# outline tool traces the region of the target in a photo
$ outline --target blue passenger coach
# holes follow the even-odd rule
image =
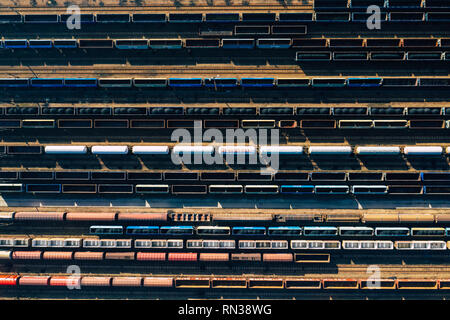
[[[128,226],[126,229],[126,234],[135,235],[150,235],[159,234],[159,227],[155,226]]]
[[[192,226],[163,226],[161,227],[160,228],[160,232],[161,234],[178,235],[193,235],[194,231],[194,227]]]

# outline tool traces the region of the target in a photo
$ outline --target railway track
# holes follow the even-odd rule
[[[102,265],[85,262],[81,262],[82,273],[95,274],[95,276],[152,276],[165,277],[172,276],[193,277],[197,276],[208,277],[234,277],[238,276],[249,278],[253,277],[280,278],[289,279],[348,278],[365,279],[371,275],[367,268],[375,266],[370,264],[356,266],[352,265],[336,265],[332,267],[312,266],[262,266],[248,265],[222,266],[209,264],[202,270],[197,266],[164,264],[142,265]],[[450,267],[446,265],[439,265],[435,264],[423,266],[413,265],[383,265],[378,266],[381,279],[397,278],[408,279],[423,279],[450,278]],[[76,262],[53,264],[34,263],[30,264],[19,263],[12,266],[7,266],[0,264],[0,272],[16,273],[25,275],[35,273],[62,275],[66,275],[67,266]]]
[[[12,289],[7,291],[2,299],[9,300],[70,299],[78,300],[95,299],[97,300],[120,299],[126,296],[131,299],[138,299],[147,300],[151,299],[160,300],[183,300],[187,299],[194,300],[202,300],[206,299],[223,301],[232,300],[256,300],[262,302],[269,299],[273,300],[278,299],[289,300],[305,300],[309,301],[314,300],[449,300],[450,294],[441,292],[435,293],[429,290],[422,292],[420,290],[413,292],[391,292],[385,290],[373,292],[355,292],[354,290],[349,293],[345,290],[327,290],[323,292],[319,292],[312,290],[308,290],[301,292],[296,291],[280,292],[280,290],[273,290],[263,289],[264,293],[259,290],[254,290],[250,293],[245,291],[236,292],[236,290],[213,290],[185,289],[181,290],[177,289],[164,290],[158,289],[157,293],[148,290],[142,291],[124,289],[111,291],[112,290],[96,290],[79,292],[76,290],[66,290],[62,291],[57,289],[47,291],[40,289],[27,288],[27,290]]]
[[[295,78],[302,77],[308,78],[317,77],[333,77],[350,76],[354,73],[359,75],[361,70],[348,71],[342,64],[340,68],[329,69],[334,64],[329,64],[325,69],[323,65],[317,65],[312,68],[305,68],[300,65],[291,64],[287,67],[284,65],[272,65],[268,64],[268,60],[263,64],[252,66],[241,66],[234,63],[211,65],[207,64],[165,65],[163,61],[167,61],[174,58],[162,58],[161,64],[157,65],[158,60],[155,58],[154,65],[138,66],[123,64],[94,64],[82,66],[68,65],[55,66],[50,64],[48,65],[34,65],[30,64],[19,66],[0,66],[0,76],[5,77],[66,77],[69,75],[75,77],[91,76],[120,78],[121,77],[181,77],[185,76],[206,77],[241,76],[240,77],[262,76]],[[392,70],[376,70],[376,63],[371,71],[367,67],[363,67],[369,72],[368,76],[385,76],[389,77],[396,76],[424,76],[428,78],[439,77],[448,77],[450,73],[442,69],[424,70],[422,72],[409,69],[406,73],[406,69]]]
[[[95,74],[100,76],[115,75],[115,77],[135,75],[144,76],[156,76],[165,74],[175,77],[180,74],[188,74],[216,76],[218,74],[236,75],[237,74],[272,75],[276,74],[301,76],[305,75],[298,66],[288,67],[281,67],[265,66],[245,67],[229,65],[223,66],[188,66],[161,66],[157,68],[153,66],[142,66],[138,67],[130,66],[115,68],[110,66],[94,65],[81,67],[75,66],[61,66],[57,67],[51,66],[47,66],[17,67],[13,68],[4,66],[0,66],[0,74],[12,75],[21,77],[50,75],[54,76]]]
[[[167,5],[167,1],[159,1],[152,1],[151,5],[134,6],[130,5],[125,5],[121,6],[117,5],[110,5],[100,6],[93,2],[87,6],[82,4],[78,4],[82,14],[87,13],[128,13],[132,11],[134,13],[164,13],[169,12],[184,13],[195,13],[199,12],[202,13],[217,12],[221,13],[228,12],[259,12],[263,13],[270,12],[312,12],[313,8],[312,1],[310,0],[305,1],[295,0],[288,5],[281,5],[280,2],[275,0],[271,1],[249,0],[247,4],[241,3],[240,5],[236,3],[228,5],[223,1],[218,2],[208,6],[205,0],[204,4],[192,5],[192,2],[186,1],[177,1],[178,5]],[[65,14],[67,10],[67,6],[37,7],[22,5],[6,8],[0,8],[0,14],[9,14],[13,13],[28,14]]]

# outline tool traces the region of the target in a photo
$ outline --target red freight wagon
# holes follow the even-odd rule
[[[116,215],[118,214],[114,213],[104,213],[98,212],[100,213],[79,212],[70,212],[66,214],[66,221],[115,221]]]
[[[0,275],[0,286],[13,286],[17,285],[17,279],[20,277],[16,275]]]
[[[147,261],[165,261],[166,257],[166,253],[160,252],[137,252],[136,259],[136,260]]]
[[[63,212],[16,212],[14,216],[14,220],[23,221],[63,221],[65,213]]]
[[[197,253],[168,253],[168,261],[197,261]]]

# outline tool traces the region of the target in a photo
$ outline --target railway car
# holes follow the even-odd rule
[[[239,25],[234,27],[234,34],[237,36],[245,36],[264,35],[269,35],[271,31],[271,29],[269,25]]]
[[[388,192],[388,186],[382,185],[353,185],[355,186],[351,186],[351,193],[356,194],[387,194]]]
[[[288,36],[297,35],[305,35],[307,32],[307,26],[303,25],[283,25],[279,24],[281,25],[274,25],[271,27],[272,35],[290,35]],[[285,48],[289,48],[291,44],[291,39],[289,39],[289,46],[287,46],[288,42],[284,40],[284,44]],[[279,43],[282,44],[282,42]]]
[[[206,78],[205,77],[204,82],[205,87],[210,88],[233,88],[238,86],[240,81],[236,78]]]
[[[333,60],[336,61],[364,61],[369,59],[369,56],[367,52],[345,52],[335,51],[337,52],[333,52]],[[358,87],[367,86],[376,86],[375,81],[371,80],[362,80],[365,78],[362,78],[358,79],[352,79],[351,82],[351,86],[354,87]],[[346,79],[347,87],[348,85],[348,79]]]
[[[347,86],[350,87],[380,87],[382,84],[382,78],[348,78],[347,81]]]
[[[341,245],[339,241],[329,240],[322,241],[300,240],[292,240],[291,239],[290,244],[291,249],[296,250],[336,250],[341,248]]]
[[[389,0],[386,2],[387,6],[385,7],[390,8],[420,8],[421,6],[422,1],[420,0],[407,0],[409,1],[401,0]]]
[[[427,12],[425,16],[425,20],[431,22],[446,22],[450,21],[450,16],[448,12]]]
[[[76,39],[54,39],[53,42],[53,46],[56,48],[61,49],[72,48],[76,48],[78,47],[78,43]]]
[[[295,226],[285,226],[281,227],[268,227],[267,232],[268,236],[300,236],[302,231],[301,227]]]
[[[149,48],[154,49],[181,49],[183,48],[183,44],[182,39],[149,39]]]
[[[222,39],[222,48],[227,49],[252,49],[255,47],[255,43],[256,43],[255,39],[247,38],[226,38]]]
[[[127,226],[126,229],[126,234],[135,235],[146,235],[159,234],[159,227],[155,226]]]
[[[308,149],[308,153],[311,155],[348,155],[352,153],[352,147],[348,146],[310,146]]]
[[[8,49],[21,49],[28,48],[28,40],[26,39],[4,39],[2,43],[3,48]]]
[[[96,16],[96,22],[99,23],[130,23],[131,21],[131,15],[129,14],[120,14],[116,13],[112,14],[101,13],[97,13]]]
[[[392,241],[374,241],[370,240],[364,241],[351,241],[345,240],[343,241],[342,242],[342,248],[348,250],[392,250],[394,245]]]
[[[273,78],[241,78],[241,87],[246,88],[262,88],[266,87],[267,88],[274,87],[275,83],[275,79]]]
[[[314,8],[317,12],[318,11],[333,9],[346,9],[348,6],[348,1],[344,0],[315,0],[314,3]]]
[[[198,226],[200,227],[196,227],[196,234],[199,235],[230,235],[231,231],[231,229],[230,227],[210,226]]]
[[[194,233],[194,227],[192,226],[161,226],[160,229],[160,233],[166,235],[193,235]]]
[[[331,185],[333,186],[327,185],[316,185],[314,190],[315,194],[341,194],[348,194],[350,190],[349,191],[349,186],[339,185]]]
[[[23,21],[23,16],[20,14],[4,14],[0,15],[0,24],[11,24],[22,23]]]
[[[396,241],[395,244],[395,248],[398,250],[446,250],[446,242],[444,241]]]
[[[168,19],[167,21],[171,23],[199,23],[203,21],[203,15],[200,13],[169,13]]]
[[[64,86],[64,79],[62,78],[32,78],[31,77],[30,82],[31,87],[50,88],[59,88]]]
[[[95,15],[93,14],[80,14],[79,16],[79,20],[81,24],[87,24],[94,23],[96,22]],[[63,23],[67,24],[68,21],[72,15],[70,14],[61,14],[60,17],[60,22]]]
[[[209,185],[209,190],[208,188],[209,193],[214,194],[242,194],[243,192],[243,186],[241,185]]]
[[[373,236],[374,234],[374,229],[369,227],[340,227],[338,228],[339,232],[339,236]]]
[[[98,81],[98,85],[99,87],[110,88],[128,88],[132,87],[132,79],[130,78],[99,78]]]
[[[295,62],[296,61],[331,61],[332,56],[331,52],[322,52],[302,51],[298,51],[300,52],[296,52]],[[321,86],[320,79],[318,82],[316,79],[314,86],[319,87],[317,86]]]
[[[292,41],[292,48],[326,48],[328,44],[328,40],[324,38],[306,39],[298,38],[294,38]]]
[[[166,87],[167,85],[167,79],[163,78],[133,78],[133,86],[138,88],[141,87]]]
[[[23,184],[0,184],[0,193],[5,193],[18,192],[22,192],[24,191]]]
[[[388,21],[395,22],[416,22],[425,21],[426,15],[425,17],[425,13],[419,12],[392,12],[388,13]]]
[[[203,248],[208,249],[235,249],[236,245],[234,240],[203,240]]]
[[[401,61],[406,60],[407,55],[405,52],[395,51],[370,51],[369,56],[370,60],[375,61]]]
[[[306,78],[277,78],[276,85],[277,87],[282,88],[305,87],[309,87],[310,85],[310,79]],[[289,108],[260,108],[260,110],[269,109],[282,111],[280,110],[286,110],[286,115],[292,115],[293,113],[293,109]],[[280,115],[282,114],[278,113],[276,113]],[[261,110],[260,113],[261,115]]]
[[[0,80],[0,87],[28,87],[29,85],[29,79],[27,78],[3,78],[1,79]]]
[[[231,23],[240,22],[240,14],[238,13],[205,13],[205,22],[218,23]]]
[[[254,235],[261,236],[266,235],[266,228],[264,227],[233,227],[232,230],[232,235],[245,236],[250,236]]]
[[[337,236],[338,234],[338,229],[337,227],[327,226],[306,226],[304,227],[303,228],[303,235],[306,236]]]
[[[292,39],[288,38],[261,38],[256,40],[256,47],[262,49],[285,49],[290,48]],[[288,30],[291,30],[290,26]]]
[[[302,146],[260,146],[259,149],[259,153],[262,155],[269,155],[273,154],[286,155],[299,155],[303,154],[304,150]]]
[[[313,185],[281,185],[280,188],[280,193],[285,194],[313,194],[315,190],[315,186]]]
[[[200,38],[198,39],[186,39],[184,40],[184,44],[185,48],[196,48],[200,49],[207,48],[218,48],[221,46],[221,42],[219,38],[215,39],[209,38],[206,39]]]
[[[365,249],[384,250],[393,250],[394,248],[394,243],[391,241],[382,241],[376,240],[378,241],[361,241],[361,249]]]
[[[97,79],[95,78],[65,78],[64,81],[64,87],[84,88],[92,88],[97,87]]]
[[[251,155],[256,154],[256,149],[254,146],[238,145],[226,145],[224,146],[219,146],[217,150],[219,154],[224,155],[229,155],[227,154],[236,155]]]
[[[171,87],[191,88],[198,88],[203,86],[203,79],[201,78],[169,78],[168,81],[168,86]]]
[[[133,154],[142,155],[165,155],[169,154],[169,147],[167,146],[133,146],[132,148],[132,152]]]
[[[450,194],[450,186],[434,185],[432,186],[424,186],[423,189],[423,193],[425,194],[429,194],[434,195],[432,194],[439,195]]]
[[[363,147],[359,146],[355,148],[355,153],[359,155],[371,155],[375,156],[382,155],[399,155],[400,153],[400,147],[381,147],[373,146]]]
[[[87,147],[85,146],[45,146],[44,149],[44,153],[49,154],[86,154],[87,152]]]
[[[61,193],[61,185],[59,184],[26,184],[25,187],[25,191],[28,193],[34,193],[32,194],[39,193]]]
[[[53,47],[53,43],[52,40],[40,39],[31,39],[27,41],[30,48],[42,49],[45,48],[51,48]]]
[[[350,3],[350,8],[354,9],[358,8],[357,9],[363,8],[365,9],[369,6],[373,4],[378,6],[381,8],[387,7],[386,6],[387,4],[385,0],[351,0]]]
[[[288,12],[280,12],[279,15],[278,21],[283,23],[286,22],[312,22],[313,20],[313,15],[312,13]]]
[[[446,87],[450,86],[450,79],[446,78],[439,78],[435,77],[437,78],[418,78],[417,81],[417,85],[421,87]]]
[[[375,236],[380,236],[382,237],[387,236],[391,236],[395,237],[400,236],[409,236],[410,234],[410,229],[405,227],[376,227],[375,230]]]
[[[442,52],[420,52],[410,51],[406,53],[406,60],[415,61],[439,61],[444,59],[444,56]]]
[[[114,40],[114,46],[118,49],[125,49],[138,50],[147,49],[149,48],[148,44],[148,40],[144,39],[116,39],[118,40]]]
[[[278,194],[279,190],[277,185],[245,185],[244,188],[244,192],[247,194]]]
[[[411,236],[422,237],[443,237],[445,234],[445,228],[438,228],[434,227],[436,228],[411,228]]]
[[[405,155],[420,156],[435,156],[442,155],[443,149],[442,147],[438,146],[408,146],[404,147],[403,152]]]
[[[2,236],[0,239],[0,247],[29,247],[30,245],[30,238],[28,237],[22,237],[6,236]]]
[[[351,21],[351,17],[350,13],[342,12],[316,12],[315,15],[315,21],[318,22],[338,23],[342,23]]]
[[[166,14],[149,14],[137,13],[133,13],[132,16],[132,22],[135,23],[165,23],[167,20]]]
[[[149,240],[145,239],[136,239],[135,241],[134,239],[134,244],[135,248],[165,248],[180,249],[184,247],[183,244],[183,240],[181,239],[155,239]]]
[[[422,172],[420,175],[420,180],[425,181],[450,181],[450,173],[444,172]],[[446,153],[448,154],[449,149],[447,147]]]
[[[406,120],[374,120],[374,123],[373,128],[378,129],[404,129],[408,128],[408,121]]]
[[[345,87],[347,84],[347,79],[343,78],[313,78],[311,82],[312,87],[325,87],[336,88]]]
[[[373,127],[373,121],[371,120],[339,120],[338,125],[339,128],[342,129],[369,129]]]
[[[121,226],[109,226],[93,225],[95,226],[90,226],[89,231],[90,234],[100,234],[98,235],[107,234],[123,234],[123,227]]]
[[[384,77],[382,86],[385,87],[416,87],[418,84],[418,78],[412,77]]]
[[[128,154],[128,146],[92,146],[91,149],[92,154],[105,155],[119,155]]]

